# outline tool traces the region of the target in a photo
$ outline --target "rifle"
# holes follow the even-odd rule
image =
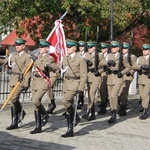
[[[131,67],[132,64],[131,63],[131,56],[132,52],[133,38],[133,31],[131,31],[130,36],[130,43],[128,52],[128,56],[127,59]]]
[[[123,45],[123,37],[125,32],[124,30],[122,37],[122,41],[120,49],[120,54],[118,68],[118,74],[120,74],[121,73],[121,69],[123,64],[123,57],[122,53]]]
[[[88,32],[86,28],[85,38],[85,42],[84,49],[84,53],[88,52],[87,51],[87,43],[86,45],[87,41]]]
[[[98,65],[99,61],[98,63],[99,58],[98,53],[98,47],[97,49],[98,45],[99,31],[99,26],[97,26],[96,39],[96,44],[95,48],[96,46],[95,53],[95,71],[98,71]]]
[[[149,80],[150,78],[150,54],[149,56],[149,62],[148,66],[149,64],[148,75]]]

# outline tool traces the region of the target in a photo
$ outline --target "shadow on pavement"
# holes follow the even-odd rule
[[[62,150],[72,150],[76,148],[72,146],[70,146],[59,144],[54,143],[50,142],[37,141],[32,139],[22,138],[14,136],[6,132],[4,132],[0,131],[0,149],[3,150],[39,150],[37,149],[42,150],[55,150],[53,149]]]

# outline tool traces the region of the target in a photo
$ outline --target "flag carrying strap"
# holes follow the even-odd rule
[[[40,77],[44,79],[44,80],[48,85],[49,93],[49,97],[50,95],[51,87],[51,83],[49,77],[48,78],[45,74],[39,67],[35,66],[35,69],[40,76]]]

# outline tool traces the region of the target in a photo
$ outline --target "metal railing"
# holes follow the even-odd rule
[[[9,88],[9,84],[10,76],[11,75],[7,74],[7,66],[5,66],[2,69],[1,73],[0,71],[0,102],[1,102],[5,101],[10,93]],[[53,90],[55,98],[63,97],[62,96],[62,81],[61,79],[57,79],[54,85]],[[32,96],[32,94],[30,88],[29,88],[25,95],[25,100],[31,100]],[[22,99],[23,95],[22,93],[20,96],[20,99]],[[32,81],[32,76],[31,78],[31,83]]]

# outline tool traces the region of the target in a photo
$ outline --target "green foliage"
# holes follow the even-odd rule
[[[88,29],[88,40],[96,40],[96,29],[98,25],[100,30],[100,36],[99,41],[108,41],[110,36],[110,14],[111,0],[52,0],[8,0],[0,0],[0,33],[5,33],[10,30],[16,28],[19,34],[23,34],[27,30],[30,32],[32,39],[36,40],[40,31],[42,38],[46,38],[54,26],[54,21],[57,19],[67,10],[68,12],[63,21],[66,37],[67,38],[72,38],[78,40],[85,40],[85,33]],[[138,23],[143,24],[149,28],[150,24],[149,10],[150,6],[149,0],[114,0],[114,14],[113,12],[114,18],[114,34],[113,32],[115,38],[119,37],[124,29],[132,24],[131,29]],[[40,19],[34,23],[34,17],[39,15]],[[26,30],[23,26],[27,24]],[[41,23],[42,27],[39,29]]]

